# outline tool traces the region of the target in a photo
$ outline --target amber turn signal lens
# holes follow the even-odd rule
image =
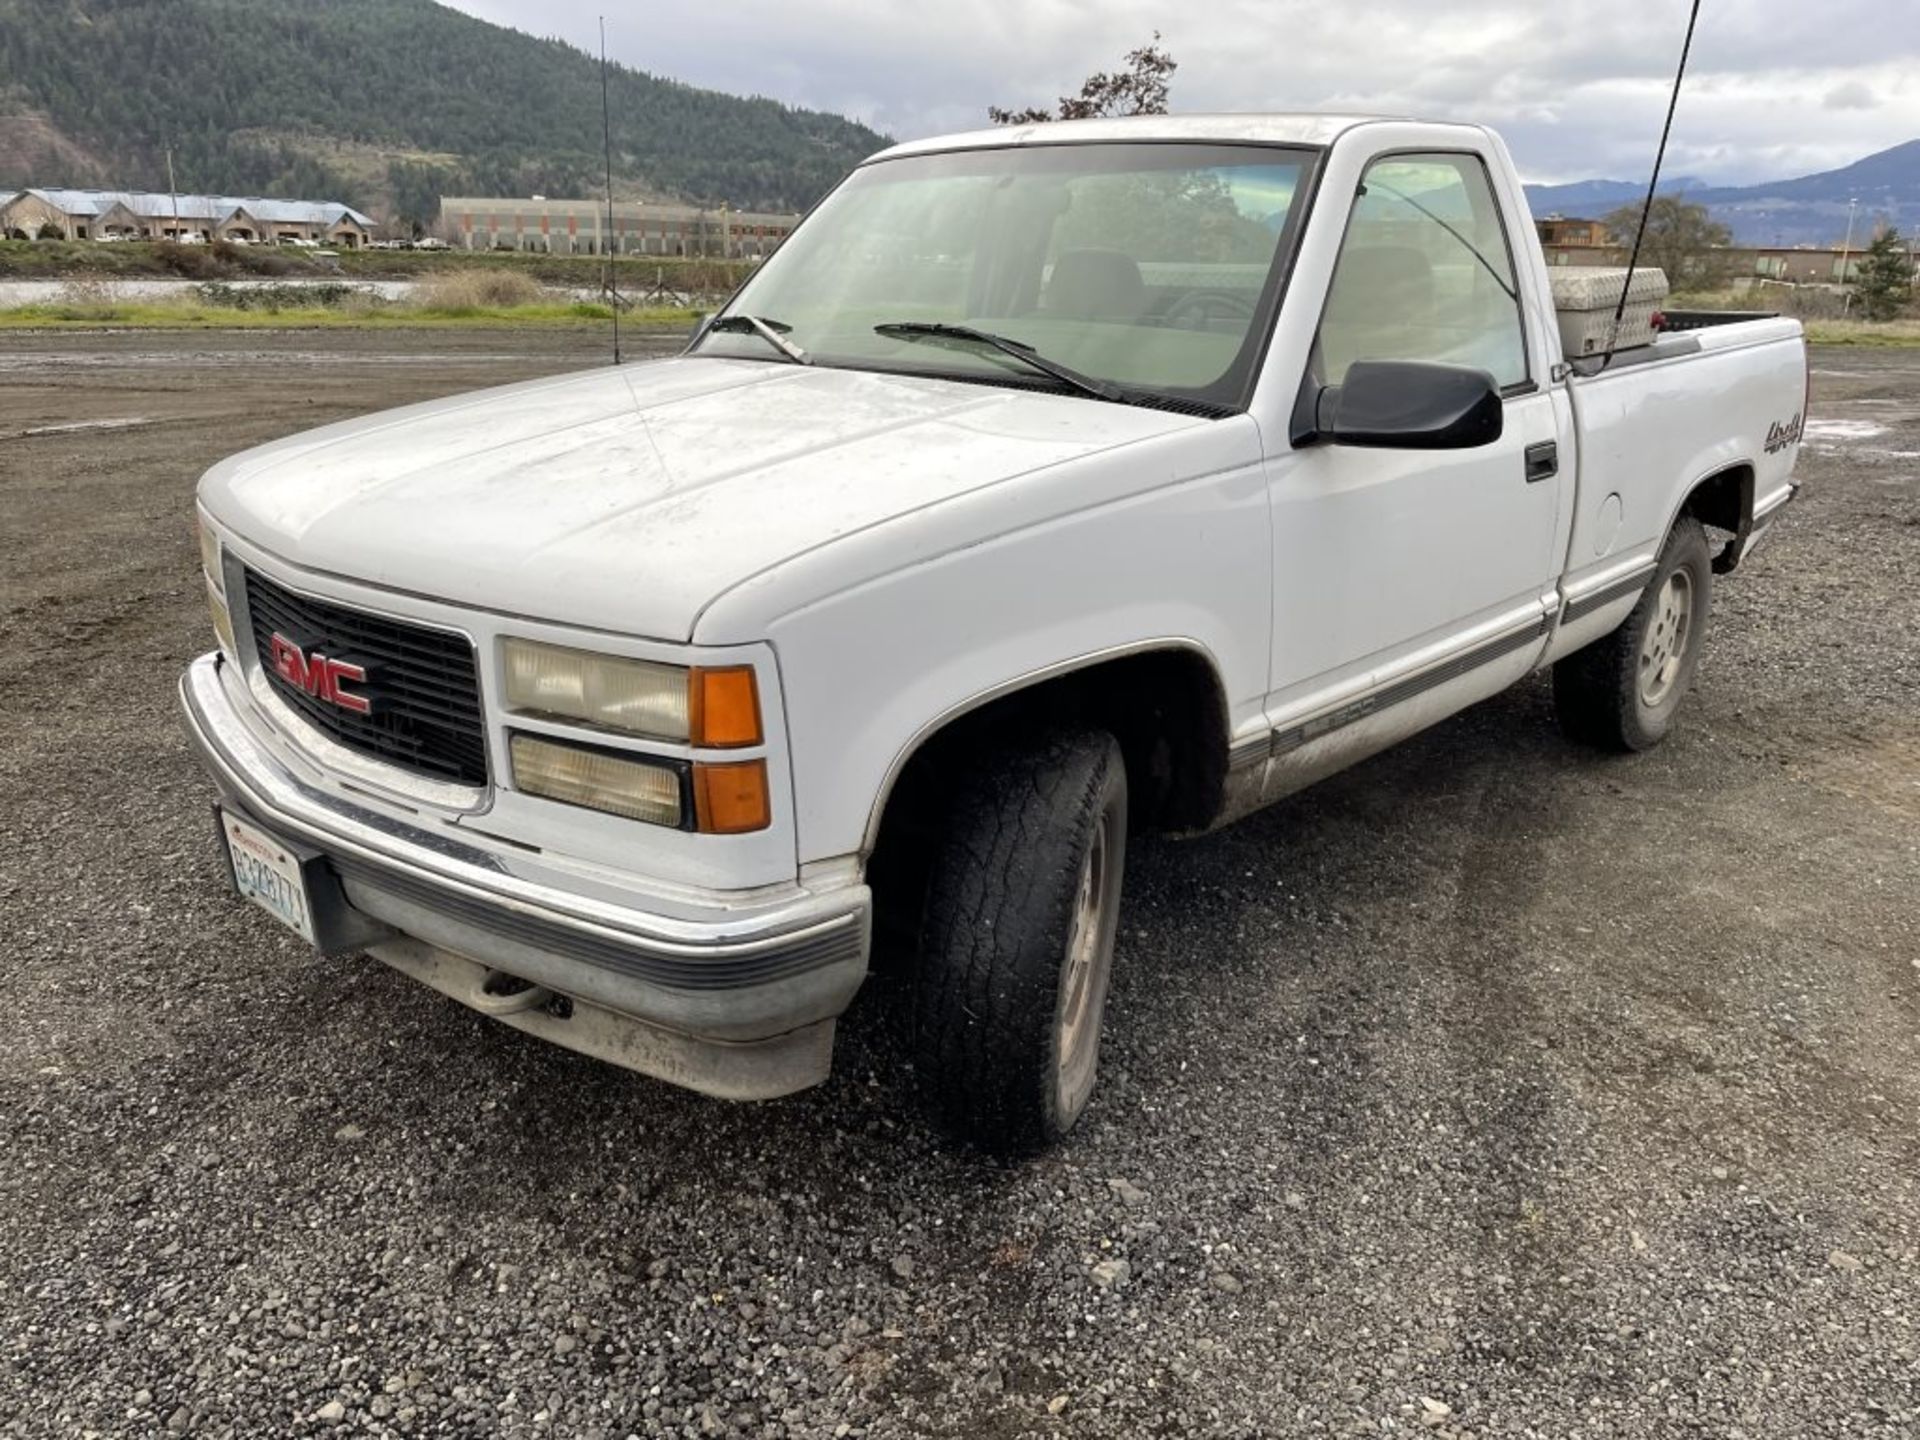
[[[696,763],[693,768],[693,785],[698,831],[726,835],[766,829],[771,820],[767,768],[764,759],[745,762],[721,764]]]
[[[755,673],[751,666],[695,669],[692,674],[691,697],[691,744],[704,748],[736,748],[760,744],[762,737]]]

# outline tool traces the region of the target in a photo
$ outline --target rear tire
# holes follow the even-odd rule
[[[932,868],[920,937],[915,1005],[916,1055],[930,1106],[950,1128],[985,1149],[1006,1154],[1030,1153],[1060,1140],[1080,1117],[1093,1090],[1124,867],[1127,826],[1127,774],[1119,744],[1105,731],[1071,731],[985,753],[956,795]]]
[[[1693,516],[1682,516],[1668,537],[1653,578],[1625,622],[1612,633],[1555,663],[1553,672],[1556,715],[1563,732],[1576,741],[1604,749],[1628,752],[1644,751],[1661,742],[1671,729],[1705,643],[1711,596],[1711,560],[1703,528]]]

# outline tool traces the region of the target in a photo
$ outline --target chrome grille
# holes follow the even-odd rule
[[[346,747],[433,779],[480,786],[489,778],[475,652],[466,635],[399,621],[295,593],[249,569],[244,576],[251,632],[262,671],[276,694],[314,727]],[[363,666],[368,679],[353,689],[373,702],[370,713],[360,714],[323,700],[275,671],[271,638],[276,632],[302,649]]]

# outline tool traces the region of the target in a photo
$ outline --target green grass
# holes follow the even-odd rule
[[[175,303],[73,304],[51,303],[0,310],[0,330],[173,329],[397,329],[423,327],[561,327],[609,324],[613,315],[609,306],[580,302],[491,307],[434,308],[399,305],[364,307],[298,307],[275,310]],[[638,329],[690,329],[700,312],[673,307],[622,312],[622,324]]]
[[[1892,320],[1876,322],[1805,313],[1795,316],[1791,292],[1757,290],[1737,294],[1727,289],[1694,293],[1675,293],[1664,303],[1669,310],[1764,310],[1800,318],[1810,343],[1872,347],[1908,347],[1920,345],[1920,316],[1910,304],[1905,314]],[[1815,297],[1814,302],[1837,312],[1841,303],[1836,296]]]
[[[1920,319],[1899,319],[1885,322],[1822,320],[1805,321],[1806,336],[1810,343],[1828,345],[1853,345],[1867,347],[1920,347]]]
[[[336,260],[341,274],[357,278],[415,278],[425,273],[461,269],[498,268],[520,271],[545,284],[577,287],[598,285],[604,272],[605,260],[596,256],[545,255],[533,252],[447,250],[443,251],[376,251],[342,252]],[[657,275],[666,286],[678,289],[729,292],[741,284],[754,267],[744,262],[680,257],[614,256],[616,276],[622,288],[639,289],[653,284]]]
[[[518,271],[544,284],[577,288],[597,286],[605,269],[602,257],[479,251],[340,251],[336,257],[317,257],[303,250],[268,246],[185,246],[139,242],[0,241],[0,279],[49,279],[184,278],[201,281],[246,278],[280,278],[415,279],[429,273],[474,269]],[[616,256],[616,272],[621,288],[639,291],[656,280],[680,291],[731,292],[753,268],[744,262],[676,257]]]

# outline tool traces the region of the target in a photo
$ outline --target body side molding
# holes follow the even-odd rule
[[[1517,629],[1475,645],[1411,675],[1396,679],[1307,719],[1236,745],[1230,754],[1230,765],[1237,769],[1292,752],[1328,734],[1403,703],[1543,639],[1552,628],[1553,616],[1543,615]]]

